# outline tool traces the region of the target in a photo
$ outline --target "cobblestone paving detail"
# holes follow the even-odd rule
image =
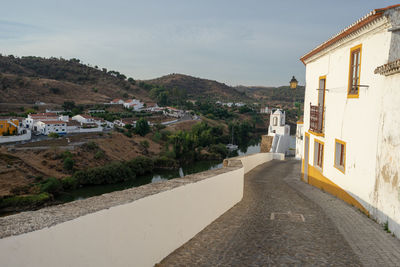
[[[300,169],[300,162],[293,160],[286,161],[272,161],[259,166],[245,176],[244,199],[216,220],[188,242],[171,254],[160,263],[161,266],[274,266],[278,265],[313,266],[362,266],[359,256],[355,253],[339,230],[318,204],[303,195],[304,191],[299,191],[288,184],[299,178],[299,173],[294,170]],[[304,216],[304,220],[286,219],[284,215],[277,219],[271,220],[271,213],[289,213],[294,214],[300,214]]]
[[[359,257],[364,266],[400,266],[400,241],[390,234],[383,231],[383,227],[372,220],[355,208],[329,194],[325,193],[318,189],[298,180],[296,176],[298,170],[294,169],[293,172],[294,175],[290,175],[285,179],[290,186],[321,207],[347,241],[353,250]]]

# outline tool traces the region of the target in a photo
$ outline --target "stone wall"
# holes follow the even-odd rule
[[[262,136],[261,145],[261,151],[259,152],[263,153],[267,153],[270,152],[272,146],[273,136],[264,135]]]

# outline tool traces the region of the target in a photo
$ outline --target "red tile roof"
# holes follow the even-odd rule
[[[388,6],[389,7],[378,9],[376,9],[372,11],[362,18],[358,20],[325,42],[318,46],[314,49],[299,59],[303,62],[304,65],[306,60],[316,54],[328,47],[352,33],[358,30],[369,23],[383,15],[385,11],[393,8],[400,7],[400,3],[396,5]]]

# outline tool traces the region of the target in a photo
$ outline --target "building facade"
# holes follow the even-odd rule
[[[7,135],[16,134],[18,133],[19,121],[18,119],[7,119],[3,118],[5,119],[0,119],[0,136]]]
[[[306,86],[304,110],[303,140],[296,140],[304,147],[301,153],[302,163],[302,179],[309,183],[341,198],[382,223],[387,223],[392,232],[400,237],[400,182],[399,178],[400,170],[400,90],[400,5],[374,10],[301,58],[306,67]]]

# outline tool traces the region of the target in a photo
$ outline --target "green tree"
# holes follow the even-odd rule
[[[150,132],[150,127],[147,121],[143,118],[141,118],[136,122],[135,133],[141,135],[141,136],[145,136],[146,134]]]
[[[63,165],[64,169],[69,171],[73,169],[75,163],[73,159],[69,157],[68,157],[64,159]]]

